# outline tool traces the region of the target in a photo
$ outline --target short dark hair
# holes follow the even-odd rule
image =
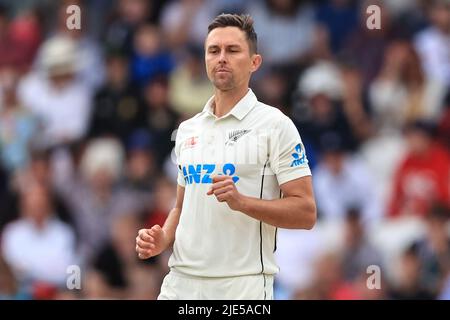
[[[253,19],[250,15],[246,14],[228,14],[222,13],[216,17],[208,27],[208,34],[213,30],[217,28],[232,27],[236,27],[245,32],[247,41],[249,45],[250,54],[257,53],[257,35],[254,29],[253,23]]]

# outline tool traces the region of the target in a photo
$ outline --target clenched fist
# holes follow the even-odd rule
[[[163,251],[168,247],[168,242],[166,234],[164,230],[158,225],[154,225],[151,229],[140,229],[136,238],[136,251],[140,259],[147,259],[151,257],[159,254]]]
[[[226,202],[231,209],[241,211],[244,200],[244,196],[239,193],[231,176],[223,175],[220,175],[212,177],[213,183],[210,189],[208,190],[207,195],[215,195],[215,196],[219,202]]]

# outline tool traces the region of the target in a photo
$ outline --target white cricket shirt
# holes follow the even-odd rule
[[[219,202],[214,195],[208,196],[207,192],[212,182],[211,175],[224,174],[232,176],[238,191],[244,195],[268,200],[281,198],[280,184],[311,174],[301,138],[293,122],[279,110],[259,102],[250,88],[248,92],[228,114],[218,119],[213,113],[212,107],[214,96],[208,101],[202,112],[180,124],[177,134],[175,149],[179,171],[178,176],[178,184],[186,188],[181,215],[176,232],[173,253],[169,261],[169,267],[174,271],[194,276],[213,277],[228,277],[259,274],[276,274],[278,270],[273,254],[276,248],[276,228],[253,218],[241,212],[230,209],[225,202]]]

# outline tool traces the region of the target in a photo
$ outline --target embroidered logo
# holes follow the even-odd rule
[[[247,129],[242,129],[244,130],[233,130],[228,133],[228,139],[225,143],[225,145],[231,145],[233,144],[240,138],[251,131],[251,129],[245,130]]]
[[[305,153],[303,148],[301,144],[300,143],[295,146],[295,152],[291,154],[294,159],[291,164],[290,167],[295,167],[306,163],[307,161]]]
[[[184,146],[184,148],[192,148],[196,146],[198,142],[198,136],[194,136],[189,138],[185,141]]]

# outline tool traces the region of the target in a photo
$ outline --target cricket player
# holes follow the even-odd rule
[[[136,241],[136,248],[139,258],[144,259],[157,255],[173,245],[173,252],[169,260],[170,271],[164,279],[158,299],[273,299],[273,286],[274,276],[278,271],[274,256],[277,228],[312,229],[316,220],[316,208],[312,185],[311,174],[301,138],[293,122],[278,109],[261,103],[249,87],[250,76],[261,66],[262,58],[257,52],[257,36],[254,30],[252,18],[248,15],[221,14],[209,25],[205,45],[205,63],[208,76],[215,88],[215,94],[207,101],[203,111],[180,124],[177,134],[175,150],[179,172],[175,207],[171,210],[163,227],[156,225],[149,229],[140,229]]]

